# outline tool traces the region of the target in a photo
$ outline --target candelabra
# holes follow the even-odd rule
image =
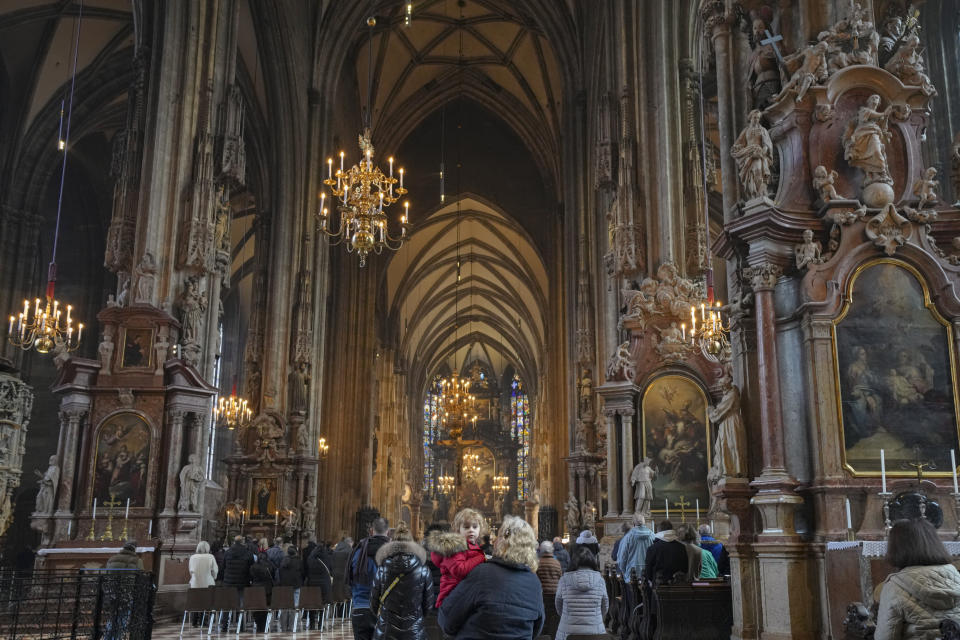
[[[482,469],[479,463],[480,456],[478,454],[464,453],[462,471],[467,477],[474,477],[478,475]]]
[[[80,322],[76,327],[75,336],[72,315],[72,305],[66,305],[66,315],[65,319],[60,302],[53,298],[52,282],[48,286],[45,306],[41,307],[41,300],[36,298],[31,319],[29,300],[24,300],[23,310],[16,316],[10,315],[7,337],[9,343],[25,351],[34,348],[40,353],[45,354],[55,349],[62,349],[68,352],[76,350],[80,343],[84,325]]]
[[[232,430],[247,423],[250,419],[252,415],[252,411],[248,405],[248,401],[236,395],[236,390],[235,388],[229,397],[220,396],[217,404],[214,408],[214,418],[220,425]]]
[[[713,357],[717,357],[730,350],[729,335],[729,325],[724,325],[721,314],[721,302],[712,300],[712,286],[709,293],[706,301],[700,303],[699,314],[696,307],[692,306],[690,310],[691,322],[689,335],[687,335],[685,322],[682,325],[681,330],[685,338]]]
[[[361,267],[365,265],[367,255],[371,252],[379,254],[386,248],[394,251],[400,249],[410,227],[409,202],[404,202],[404,213],[401,217],[401,233],[396,237],[390,235],[384,208],[396,203],[407,191],[403,185],[405,169],[399,168],[399,180],[394,177],[394,157],[388,158],[389,175],[385,175],[381,169],[373,164],[374,151],[369,127],[359,137],[359,144],[362,154],[360,162],[344,170],[344,152],[340,151],[340,167],[334,175],[332,158],[328,158],[328,177],[324,181],[337,201],[340,213],[339,227],[335,230],[329,228],[329,210],[325,206],[326,193],[321,193],[320,214],[320,230],[332,239],[331,244],[345,243],[349,252],[356,251],[360,258]]]
[[[324,437],[320,437],[318,441],[318,454],[321,459],[326,459],[328,455],[329,449],[329,445]]]
[[[505,494],[509,489],[509,478],[510,477],[506,476],[499,475],[494,477],[493,482],[493,490],[496,495],[501,496]]]
[[[438,476],[438,485],[441,493],[447,494],[453,492],[456,486],[456,482],[454,477],[445,475]]]

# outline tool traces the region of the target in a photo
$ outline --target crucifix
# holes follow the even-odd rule
[[[764,30],[766,36],[766,39],[760,41],[760,45],[771,45],[780,66],[785,69],[785,61],[776,43],[783,40],[783,36],[779,34],[773,35],[768,28]]]
[[[902,468],[911,468],[916,469],[918,490],[919,490],[922,480],[922,474],[924,469],[931,470],[936,470],[937,468],[935,463],[931,462],[921,462],[921,450],[919,445],[915,445],[913,448],[915,456],[915,462],[906,462],[902,464]]]
[[[681,512],[681,522],[685,522],[685,508],[691,506],[691,504],[689,501],[685,501],[684,495],[681,495],[678,502],[675,502],[674,505],[680,508]]]
[[[113,539],[112,527],[113,509],[120,506],[121,502],[117,499],[115,494],[111,493],[111,498],[109,501],[105,501],[104,504],[108,509],[108,520],[107,527],[101,539],[105,541]]]

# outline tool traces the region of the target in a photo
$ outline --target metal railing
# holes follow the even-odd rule
[[[80,569],[68,571],[62,570],[23,572],[0,570],[0,637],[8,639],[54,640],[79,639],[104,640],[150,640],[153,623],[152,611],[156,589],[151,572],[134,570]]]

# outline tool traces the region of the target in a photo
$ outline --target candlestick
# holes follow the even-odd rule
[[[845,498],[846,521],[848,530],[852,529],[852,522],[850,504],[849,498]]]
[[[884,449],[881,449],[880,452],[881,470],[882,486],[882,493],[887,494],[886,478],[885,457],[885,453]]]
[[[149,522],[148,531],[148,536],[152,535],[152,527],[153,523],[151,519]]]
[[[67,534],[68,540],[70,536],[72,531],[72,521],[68,521],[68,529]]]
[[[130,500],[128,497],[126,501],[125,516],[125,520],[127,520],[129,516]]]
[[[954,449],[951,449],[951,466],[953,482],[954,489],[954,493],[960,493],[960,490],[958,490],[958,477],[956,468],[955,453]]]
[[[97,498],[94,498],[93,505],[92,518],[95,522],[96,516],[97,502]]]
[[[669,500],[665,498],[665,518],[669,520]]]
[[[697,524],[699,524],[700,516],[699,501],[698,497],[695,501],[696,505],[696,520]]]

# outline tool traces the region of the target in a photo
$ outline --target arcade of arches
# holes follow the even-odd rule
[[[478,508],[495,524],[506,513],[522,514],[545,538],[590,528],[601,538],[603,558],[633,513],[711,526],[730,552],[734,637],[829,637],[843,620],[830,556],[845,539],[883,541],[885,502],[911,490],[943,506],[942,536],[960,528],[949,471],[960,419],[960,196],[960,15],[949,0],[828,0],[798,3],[769,0],[371,0],[28,1],[0,7],[0,310],[12,317],[0,353],[0,529],[6,558],[26,545],[69,551],[114,513],[141,544],[153,541],[166,551],[154,561],[162,598],[185,590],[183,561],[201,539],[281,531],[300,540],[358,533],[374,511],[421,531],[464,505]],[[329,239],[348,207],[333,207],[339,151],[356,164],[368,127],[372,164],[403,180],[404,198],[383,203],[387,231],[402,245],[360,258],[352,249],[359,233]],[[56,248],[56,297],[85,326],[79,346],[38,353],[17,315],[41,296]],[[456,377],[474,398],[468,415],[449,417],[444,381]],[[251,413],[231,421],[213,408],[237,395]],[[37,562],[57,566],[69,553],[47,553]],[[933,463],[918,484],[909,464]]]

